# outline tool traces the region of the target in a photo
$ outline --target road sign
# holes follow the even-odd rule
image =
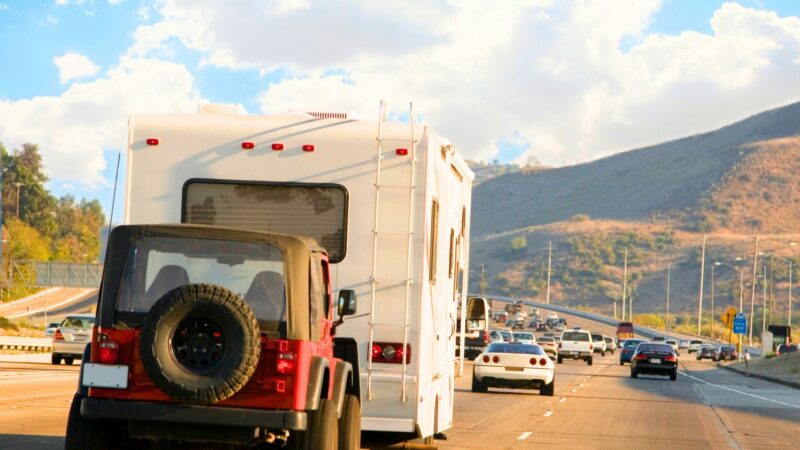
[[[733,323],[735,316],[736,318],[737,311],[735,307],[729,306],[723,313],[720,318],[723,323],[729,328],[733,328]]]
[[[733,332],[736,334],[745,334],[747,326],[747,320],[745,315],[741,313],[736,315],[733,321]]]

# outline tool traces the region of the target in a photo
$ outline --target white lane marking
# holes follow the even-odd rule
[[[517,439],[520,440],[525,440],[532,435],[532,432],[527,431],[520,434]]]
[[[559,401],[559,403],[561,403],[565,402],[566,398],[567,397],[561,397]]]
[[[577,391],[577,389],[572,389],[571,392],[573,393]]]
[[[548,410],[544,413],[544,417],[548,417],[552,415],[553,413],[553,411],[552,410]]]
[[[579,387],[583,386],[583,383],[579,383],[578,385]]]
[[[784,402],[745,392],[744,392],[724,386],[712,383],[693,376],[679,370],[679,373],[692,379],[706,384],[724,389],[733,392],[754,398],[774,403],[779,404],[793,408],[800,409],[800,405],[796,405]]]

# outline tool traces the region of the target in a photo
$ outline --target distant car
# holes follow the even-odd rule
[[[562,318],[558,318],[558,322],[566,326],[567,324],[567,320],[565,318],[561,317]]]
[[[558,319],[558,317],[557,313],[553,312],[548,312],[546,317],[549,319]]]
[[[578,326],[574,326],[573,329],[576,330],[582,330],[582,327]]]
[[[605,356],[606,348],[606,343],[603,335],[596,333],[591,333],[592,341],[594,346],[593,353],[601,353],[601,356]]]
[[[485,351],[474,360],[472,384],[472,392],[485,393],[489,387],[515,388],[522,389],[538,389],[541,395],[550,396],[554,395],[554,364],[540,345],[531,345],[508,343],[493,343]]]
[[[512,326],[512,330],[522,330],[525,328],[525,324],[524,320],[515,320],[513,325]]]
[[[489,335],[491,343],[500,342],[511,342],[511,337],[512,337],[511,333],[507,330],[491,330]]]
[[[661,342],[665,341],[665,338],[662,336],[656,336],[651,340],[654,342]]]
[[[702,344],[697,351],[697,355],[696,360],[700,361],[704,359],[710,359],[713,361],[717,361],[717,352],[715,348],[710,344]]]
[[[560,365],[564,358],[576,359],[581,359],[585,361],[587,365],[593,365],[594,344],[592,340],[592,336],[590,332],[581,330],[570,330],[562,333],[558,351],[557,361]]]
[[[560,323],[558,323],[557,325],[556,323],[555,330],[557,331],[561,331],[563,332],[566,328],[564,324]]]
[[[652,342],[643,342],[638,345],[631,360],[630,369],[630,378],[637,378],[639,374],[668,375],[673,382],[677,379],[677,372],[678,358],[671,346],[664,344]]]
[[[57,328],[59,327],[60,323],[58,322],[53,322],[48,324],[44,331],[45,332],[45,336],[52,336]]]
[[[639,344],[646,341],[639,339],[627,339],[620,345],[621,351],[619,363],[621,366],[626,362],[630,363],[632,357],[636,349]]]
[[[688,349],[689,347],[689,341],[687,340],[680,340],[679,343],[679,349]]]
[[[698,351],[700,346],[703,344],[703,340],[690,340],[689,342],[688,353],[690,353]]]
[[[538,338],[536,343],[552,358],[555,359],[557,356],[558,348],[558,344],[556,340],[552,337],[543,336]]]
[[[795,353],[799,350],[796,344],[782,344],[780,345],[779,345],[776,351],[776,356],[784,355],[788,353]]]
[[[536,326],[535,329],[537,332],[546,331],[547,329],[545,322],[539,321]]]
[[[555,329],[559,324],[557,319],[555,318],[548,318],[545,323],[548,329]]]
[[[513,332],[513,342],[519,342],[524,344],[531,345],[537,344],[536,338],[532,332]]]
[[[738,359],[738,354],[735,346],[731,345],[722,345],[717,349],[716,356],[716,360],[719,361],[730,360],[734,360]]]
[[[607,351],[610,351],[613,355],[617,349],[617,345],[613,338],[607,336],[603,336],[604,339],[606,343],[606,347]]]
[[[679,354],[679,345],[677,340],[672,339],[668,339],[664,341],[664,342],[672,347],[676,354]]]
[[[77,314],[75,315],[68,315],[59,325],[53,335],[51,360],[52,364],[59,365],[63,359],[64,363],[68,365],[73,364],[74,360],[82,358],[86,345],[91,342],[92,328],[95,322],[95,315],[91,314]]]
[[[505,326],[508,327],[513,328],[514,324],[516,323],[516,319],[512,318],[508,318],[505,323]]]

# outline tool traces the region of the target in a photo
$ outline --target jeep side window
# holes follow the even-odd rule
[[[323,260],[321,263],[322,267],[323,295],[323,301],[324,311],[325,318],[330,319],[331,317],[331,294],[330,284],[329,263]]]

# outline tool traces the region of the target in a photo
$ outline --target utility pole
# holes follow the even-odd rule
[[[713,338],[714,336],[714,282],[715,282],[714,278],[714,274],[716,263],[711,265],[711,275],[710,298],[710,337]]]
[[[743,279],[744,275],[744,268],[739,267],[740,277],[739,301],[739,310],[741,314],[743,307],[743,292],[744,284]],[[737,353],[742,354],[743,338],[743,334],[738,334],[738,343],[739,347]],[[752,316],[748,319],[752,322]]]
[[[762,322],[762,333],[766,332],[766,321],[767,317],[766,313],[767,303],[767,267],[765,264],[763,267],[764,280],[763,293]]]
[[[16,206],[15,208],[16,218],[19,219],[19,209],[20,191],[20,187],[25,184],[19,182],[13,183],[16,187]]]
[[[773,264],[774,260],[774,256],[770,256],[769,269],[769,305],[768,320],[768,324],[771,326],[773,319],[772,320],[773,312],[775,306],[773,293],[774,277],[774,268]]]
[[[668,264],[667,280],[666,295],[666,321],[665,325],[667,336],[670,332],[670,319],[669,315],[670,299],[670,292],[671,270],[671,264]]]
[[[792,260],[789,260],[789,288],[788,311],[788,326],[791,327],[792,313],[792,282],[793,284],[792,275]]]
[[[750,311],[749,320],[750,318],[748,337],[749,344],[748,345],[752,346],[752,339],[754,312],[754,306],[756,289],[757,273],[758,245],[759,238],[757,234],[755,238],[753,265],[753,281],[751,298]]]
[[[624,270],[623,279],[622,302],[622,321],[626,320],[625,319],[626,307],[626,302],[627,280],[627,268],[628,250],[626,246],[624,256]]]
[[[549,241],[548,250],[548,260],[547,281],[546,304],[550,304],[550,291],[551,269],[552,247],[552,241]]]
[[[703,239],[701,255],[701,260],[700,283],[699,289],[698,308],[698,336],[702,336],[701,320],[702,322],[702,302],[703,298],[704,276],[704,263],[705,259],[706,237],[704,234]]]

